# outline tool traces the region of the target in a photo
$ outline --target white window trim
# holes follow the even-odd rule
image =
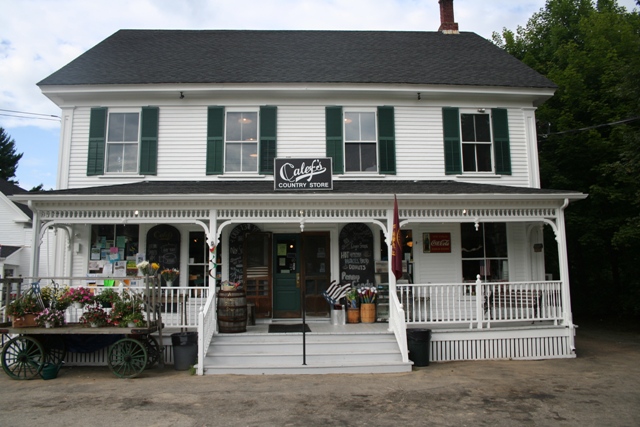
[[[360,108],[356,107],[344,107],[342,113],[342,117],[343,145],[344,154],[343,159],[343,165],[344,175],[348,175],[350,179],[358,175],[373,176],[380,177],[380,162],[378,148],[379,144],[378,125],[378,111],[377,107],[364,107]],[[375,148],[376,160],[376,171],[347,171],[346,144],[359,144],[361,143],[375,143],[376,149]],[[347,113],[374,113],[374,123],[375,141],[347,141],[345,124],[345,117]]]
[[[491,108],[483,108],[474,109],[462,108],[459,109],[459,117],[458,121],[460,134],[461,151],[462,159],[462,174],[457,176],[472,177],[499,177],[502,175],[496,175],[494,156],[494,147],[495,147],[492,115]],[[491,138],[491,142],[467,142],[463,141],[462,132],[462,114],[488,115]],[[473,144],[475,145],[479,144],[490,145],[490,149],[491,171],[474,171],[464,172],[464,154],[463,145]],[[478,110],[486,110],[482,112]],[[477,167],[477,161],[476,163],[476,169]]]
[[[141,134],[142,108],[107,107],[107,120],[105,124],[106,129],[105,134],[105,142],[104,173],[103,177],[107,178],[111,177],[124,178],[131,176],[138,178],[141,176],[138,173],[140,169],[140,156]],[[118,114],[119,113],[138,113],[138,136],[136,144],[137,144],[137,154],[136,171],[108,172],[108,150],[110,142],[109,141],[109,128],[110,118],[112,113]],[[122,142],[113,142],[110,144],[117,144]],[[123,142],[128,144],[133,144],[133,142]]]
[[[260,108],[253,106],[251,107],[226,107],[224,110],[224,128],[223,143],[224,147],[223,158],[223,175],[231,176],[237,178],[245,176],[255,177],[259,175],[260,163]],[[254,172],[248,171],[227,171],[226,153],[227,151],[227,117],[228,113],[256,113],[257,121],[257,136],[256,143],[257,151],[256,149],[257,158],[256,169]],[[232,141],[231,144],[238,144],[249,141]]]

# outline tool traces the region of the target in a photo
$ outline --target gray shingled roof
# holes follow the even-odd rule
[[[12,196],[12,195],[28,193],[28,191],[16,185],[11,183],[4,179],[0,179],[0,192],[7,196]],[[33,218],[33,212],[26,206],[22,204],[16,204],[16,206],[26,214],[29,218]]]
[[[506,195],[571,195],[579,197],[582,193],[572,191],[543,189],[457,182],[451,181],[413,181],[391,180],[377,181],[335,180],[333,184],[334,190],[320,190],[290,191],[274,190],[274,185],[272,181],[254,181],[250,182],[230,181],[145,181],[127,184],[49,191],[41,193],[34,193],[34,200],[40,195],[47,198],[51,196],[102,196],[119,195],[123,196],[142,195],[197,195],[212,194],[233,195],[237,194],[254,195],[271,194],[275,196],[295,193],[300,195],[317,193],[352,194],[369,194],[373,195],[386,194],[463,195],[501,194]]]
[[[187,83],[317,83],[459,85],[541,88],[555,88],[554,83],[475,33],[445,34],[433,32],[351,31],[256,31],[234,30],[189,31],[183,30],[120,30],[42,81],[37,85],[89,85]]]

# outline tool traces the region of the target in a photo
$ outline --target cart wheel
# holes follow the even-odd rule
[[[143,343],[135,339],[129,338],[125,338],[118,341],[109,348],[108,355],[108,366],[115,375],[122,378],[133,378],[142,372],[145,368],[147,364],[147,352]]]
[[[46,363],[54,364],[59,368],[62,366],[66,352],[66,345],[64,340],[61,336],[57,335],[43,335],[40,340],[45,352],[46,359]]]
[[[154,366],[160,359],[160,347],[158,342],[156,338],[148,334],[144,343],[148,358],[147,363],[145,369],[148,369]]]
[[[46,357],[42,345],[35,339],[29,336],[19,336],[10,340],[5,346],[2,352],[2,367],[6,374],[13,379],[25,380],[37,377],[40,373],[44,365]]]

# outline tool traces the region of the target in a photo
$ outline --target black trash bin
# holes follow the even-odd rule
[[[173,353],[174,366],[175,370],[187,370],[197,362],[197,343],[198,341],[197,332],[180,332],[171,334]]]
[[[409,353],[409,359],[414,362],[414,366],[428,366],[430,361],[429,354],[431,335],[432,331],[429,329],[407,329],[406,333],[407,335],[407,342]]]

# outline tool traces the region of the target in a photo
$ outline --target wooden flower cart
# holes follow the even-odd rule
[[[108,346],[107,361],[109,369],[119,378],[132,378],[140,374],[146,369],[156,365],[164,368],[164,351],[162,343],[162,323],[159,302],[159,279],[147,277],[144,295],[148,321],[146,327],[88,327],[82,324],[72,323],[57,328],[31,327],[16,327],[9,323],[0,323],[0,334],[12,337],[2,347],[1,362],[4,372],[13,379],[23,380],[35,378],[43,374],[43,370],[53,369],[57,372],[64,360],[70,336],[78,340],[91,339],[95,342],[97,338],[111,336],[110,343],[102,347]],[[158,333],[159,339],[154,338],[153,333]]]

